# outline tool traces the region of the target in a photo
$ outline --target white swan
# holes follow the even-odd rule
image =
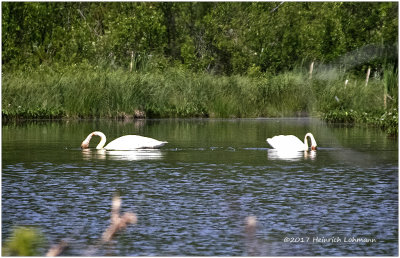
[[[292,135],[283,135],[275,136],[266,140],[272,147],[279,150],[298,151],[303,151],[308,150],[308,144],[307,137],[310,137],[311,141],[311,150],[316,150],[317,146],[317,144],[312,134],[311,133],[307,133],[304,139],[304,143],[299,139],[296,137]]]
[[[92,136],[100,136],[101,140],[95,149],[116,150],[131,150],[151,148],[158,148],[166,144],[166,141],[159,141],[151,138],[135,135],[126,135],[118,138],[112,141],[104,147],[106,141],[106,137],[102,132],[96,131],[89,134],[86,139],[82,143],[80,148],[85,149],[89,147],[90,139],[91,141]]]

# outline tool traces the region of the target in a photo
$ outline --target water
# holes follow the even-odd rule
[[[66,239],[70,246],[63,255],[174,256],[200,255],[213,256],[276,256],[351,255],[355,256],[398,255],[398,146],[396,140],[388,138],[379,129],[328,125],[316,119],[257,119],[223,120],[194,119],[190,120],[155,120],[120,122],[107,120],[10,123],[2,125],[2,224],[3,244],[15,225],[34,226],[42,231],[49,246]],[[94,149],[98,139],[92,138],[91,149],[82,151],[79,147],[83,139],[95,129],[104,132],[110,140],[126,134],[137,134],[170,142],[160,150],[135,152],[99,151]],[[269,148],[265,138],[281,134],[293,134],[302,139],[306,132],[313,132],[318,144],[318,151],[283,155]],[[117,234],[109,244],[99,246],[99,239],[110,223],[111,199],[116,192],[122,199],[121,213],[132,211],[138,216],[138,224],[128,226],[126,230]],[[246,227],[246,220],[253,215],[257,221],[255,227]],[[354,242],[358,237],[371,242]]]

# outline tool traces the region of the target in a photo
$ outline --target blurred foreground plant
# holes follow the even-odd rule
[[[20,226],[14,228],[12,233],[10,237],[3,246],[2,253],[3,256],[37,256],[40,252],[40,248],[44,248],[44,238],[40,231],[34,228],[28,227],[24,227]]]
[[[101,238],[95,246],[91,246],[85,253],[84,256],[92,256],[96,254],[105,244],[110,242],[115,235],[120,231],[124,230],[129,224],[136,224],[137,220],[136,214],[132,212],[126,212],[121,215],[120,210],[122,201],[119,195],[114,195],[112,201],[111,218],[109,227],[106,229]],[[70,239],[64,239],[58,244],[52,246],[48,251],[46,255],[47,257],[53,256],[57,256],[61,255],[64,251],[70,244]]]
[[[117,195],[116,194],[113,198],[112,202],[111,221],[110,225],[107,229],[103,234],[102,237],[102,241],[105,242],[109,242],[112,238],[117,232],[125,229],[128,225],[129,224],[136,224],[137,220],[137,218],[136,214],[131,212],[127,212],[120,216],[121,198]]]

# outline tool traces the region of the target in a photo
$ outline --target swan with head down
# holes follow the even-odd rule
[[[275,136],[266,140],[274,149],[292,151],[305,151],[309,149],[307,138],[309,137],[311,140],[311,150],[316,150],[317,146],[317,145],[316,141],[314,137],[311,133],[307,133],[304,138],[304,142],[303,142],[295,136],[291,135],[283,135]]]
[[[84,149],[89,148],[90,139],[94,136],[99,136],[101,139],[99,143],[96,147],[96,149],[115,150],[126,150],[147,149],[153,149],[161,147],[167,143],[166,141],[159,141],[151,138],[135,135],[126,135],[118,138],[112,141],[105,146],[106,142],[106,137],[103,132],[97,131],[90,133],[82,143],[80,148]]]

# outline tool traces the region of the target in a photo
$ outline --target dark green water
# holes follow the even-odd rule
[[[121,122],[105,120],[86,121],[33,122],[2,124],[2,225],[3,243],[10,234],[12,227],[18,225],[30,225],[40,229],[46,237],[48,245],[59,243],[60,239],[67,239],[70,245],[64,255],[172,256],[177,255],[236,256],[246,255],[277,256],[350,255],[355,256],[398,255],[398,141],[388,138],[379,129],[337,126],[328,126],[317,119],[273,119],[199,120],[156,120]],[[81,142],[89,133],[96,130],[104,132],[109,140],[128,134],[136,134],[170,142],[159,151],[122,152],[94,150],[95,142],[91,143],[92,149],[83,151],[79,148]],[[319,147],[316,152],[301,153],[297,155],[283,156],[269,148],[265,138],[281,134],[294,134],[302,140],[306,132],[313,132]],[[108,246],[96,246],[102,234],[109,225],[112,195],[118,192],[122,199],[122,212],[131,211],[137,214],[138,222],[117,235]],[[248,216],[255,216],[258,221],[254,230],[245,229],[245,221]],[[350,242],[354,238],[368,239],[374,242]]]

